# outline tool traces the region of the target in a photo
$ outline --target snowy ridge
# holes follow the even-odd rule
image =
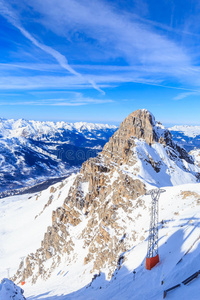
[[[0,278],[8,275],[5,272],[7,267],[9,267],[11,276],[18,267],[20,262],[19,259],[21,256],[25,256],[30,252],[34,252],[39,246],[40,248],[41,241],[48,226],[50,226],[52,221],[52,211],[62,204],[75,178],[75,174],[73,174],[61,183],[53,184],[53,191],[50,187],[42,192],[38,193],[16,196],[0,199],[0,217],[2,224],[0,231],[0,254],[1,259],[0,266]],[[9,257],[9,262],[8,264],[7,257]],[[12,219],[12,222],[8,221]],[[57,190],[53,193],[56,188]]]
[[[186,183],[194,183],[198,181],[196,176],[200,170],[198,166],[194,165],[191,160],[191,163],[186,160],[179,157],[177,152],[173,151],[173,156],[168,154],[170,149],[172,152],[172,149],[163,146],[162,144],[156,143],[149,146],[145,141],[135,140],[137,146],[132,150],[137,157],[137,162],[133,169],[134,170],[138,170],[136,177],[146,183],[152,184],[158,187],[168,186],[173,185],[178,185]]]
[[[175,125],[177,126],[170,127],[169,130],[172,131],[176,131],[181,132],[186,136],[195,138],[193,137],[195,137],[199,135],[200,135],[200,126],[196,126],[184,125]]]
[[[30,120],[30,121],[22,119],[17,120],[11,119],[8,120],[4,119],[0,119],[0,133],[4,138],[21,137],[27,137],[32,138],[36,140],[45,139],[44,138],[50,137],[51,139],[57,135],[62,135],[64,131],[76,131],[83,134],[87,136],[89,134],[86,132],[92,132],[103,131],[112,129],[116,131],[117,127],[113,125],[82,122],[77,122],[73,123],[63,122],[38,121]]]

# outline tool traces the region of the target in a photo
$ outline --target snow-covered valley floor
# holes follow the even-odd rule
[[[142,216],[143,222],[142,226],[146,229],[145,240],[136,246],[129,249],[124,254],[124,261],[119,269],[113,275],[112,279],[108,281],[103,271],[91,284],[93,274],[90,273],[91,265],[83,265],[83,251],[80,246],[80,253],[76,263],[66,264],[64,258],[59,266],[52,273],[51,277],[45,281],[39,279],[34,286],[28,280],[23,287],[27,300],[37,300],[42,299],[55,300],[76,299],[80,300],[87,299],[124,299],[132,299],[136,300],[147,299],[162,299],[163,291],[172,286],[179,283],[200,269],[200,224],[200,183],[180,185],[175,187],[167,187],[165,193],[161,194],[159,204],[159,219],[160,223],[159,234],[159,251],[160,263],[150,271],[146,270],[144,266],[147,247],[149,220],[148,212]],[[8,267],[11,277],[16,271],[20,262],[20,258],[34,251],[39,247],[47,226],[51,224],[52,210],[61,205],[64,197],[74,179],[73,175],[66,180],[65,191],[58,200],[54,201],[41,213],[40,217],[36,217],[42,210],[47,201],[46,197],[49,193],[50,187],[40,195],[40,200],[37,200],[37,194],[17,196],[6,198],[0,200],[0,217],[1,221],[0,234],[0,273],[1,279],[7,277]],[[187,286],[182,285],[167,295],[167,299],[199,299],[200,277]],[[133,230],[140,231],[141,221],[137,225],[133,225]],[[151,201],[150,196],[143,196],[144,201]],[[132,271],[136,270],[135,279]],[[182,258],[181,262],[177,266],[177,262]],[[191,250],[184,256],[188,249]],[[161,281],[165,282],[161,286]],[[59,186],[58,182],[55,187]]]

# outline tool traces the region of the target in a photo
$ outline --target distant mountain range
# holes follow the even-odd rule
[[[196,147],[196,148],[200,148],[200,126],[192,126],[184,125],[180,125],[178,126],[174,126],[168,129],[171,131],[173,138],[173,140],[177,142],[184,147],[187,151],[191,151],[192,150]]]
[[[37,183],[49,178],[62,176],[72,171],[83,163],[88,158],[97,154],[117,129],[115,125],[100,124],[96,124],[81,122],[74,123],[60,122],[51,122],[29,121],[21,119],[17,120],[0,119],[0,192],[7,190],[19,188]]]
[[[79,169],[82,163],[90,157],[95,157],[109,139],[117,129],[117,126],[104,124],[98,124],[82,122],[71,123],[63,122],[55,122],[29,121],[22,119],[17,120],[0,118],[0,192],[11,190],[27,186],[31,186],[51,178],[63,176]],[[177,142],[188,151],[193,150],[195,147],[200,148],[200,126],[176,126],[169,128],[176,143]],[[194,158],[196,152],[193,152]]]

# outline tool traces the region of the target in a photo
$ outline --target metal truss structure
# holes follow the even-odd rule
[[[158,201],[161,193],[166,191],[163,189],[152,189],[145,194],[147,195],[151,195],[152,199],[151,212],[151,216],[149,232],[148,248],[147,253],[147,258],[151,258],[157,256],[158,254]]]

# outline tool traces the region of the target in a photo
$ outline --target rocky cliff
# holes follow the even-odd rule
[[[64,260],[65,265],[74,264],[81,259],[83,264],[88,265],[91,273],[98,273],[107,267],[109,278],[118,267],[123,260],[123,253],[147,237],[148,220],[147,225],[136,231],[143,217],[142,212],[149,209],[150,201],[145,202],[141,196],[152,186],[175,185],[185,181],[190,182],[196,182],[199,170],[194,164],[192,159],[185,150],[173,142],[170,132],[164,128],[161,124],[156,122],[154,117],[148,110],[136,110],[125,119],[98,156],[90,159],[83,163],[80,173],[76,176],[62,206],[57,208],[52,214],[52,226],[48,227],[40,248],[34,253],[27,255],[25,262],[25,267],[21,264],[14,279],[18,280],[30,278],[34,284],[40,275],[44,279],[50,276],[53,269]],[[64,193],[62,183],[59,188],[59,192],[53,189],[51,191],[52,195]]]

